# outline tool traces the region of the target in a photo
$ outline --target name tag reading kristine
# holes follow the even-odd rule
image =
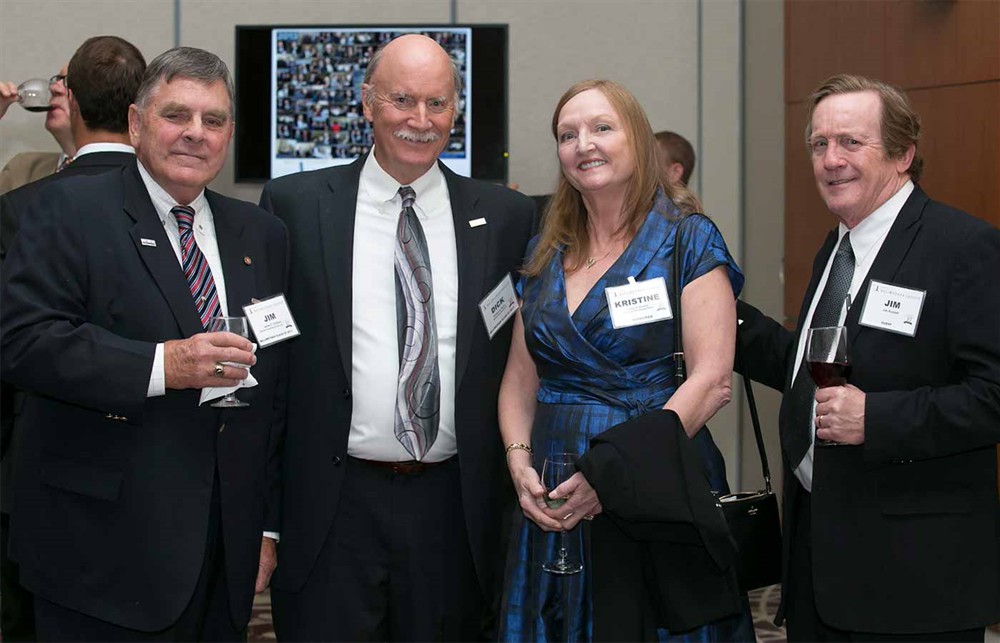
[[[664,277],[659,277],[639,282],[633,277],[628,277],[629,283],[621,286],[605,288],[605,292],[613,327],[617,329],[672,319],[672,313]]]
[[[912,337],[915,335],[925,297],[927,291],[908,288],[899,285],[871,280],[866,296],[859,324]]]

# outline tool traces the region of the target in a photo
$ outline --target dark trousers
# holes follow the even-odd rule
[[[788,586],[784,589],[786,597],[786,629],[789,642],[878,642],[891,643],[914,642],[971,642],[982,643],[985,635],[984,628],[926,634],[890,634],[847,631],[831,627],[822,621],[816,608],[813,578],[811,536],[811,494],[800,488],[797,503],[797,521],[792,535],[791,558],[789,563]]]
[[[104,641],[113,642],[136,641],[207,641],[230,642],[245,641],[247,623],[238,628],[233,624],[226,578],[219,498],[219,482],[216,476],[211,507],[205,557],[191,600],[176,622],[164,630],[156,632],[138,631],[101,620],[37,597],[35,611],[39,641]],[[150,579],[149,583],[155,583],[157,579]]]
[[[10,516],[5,512],[0,514],[0,630],[3,642],[31,642],[36,640],[33,595],[20,585],[18,566],[8,558],[9,522]]]
[[[458,462],[456,458],[418,473],[400,473],[348,457],[336,517],[310,576],[300,591],[292,593],[272,588],[275,626],[279,641],[407,641],[478,640],[483,630],[484,603],[471,556],[465,524]]]

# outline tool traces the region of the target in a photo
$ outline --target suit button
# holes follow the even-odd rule
[[[332,459],[332,463],[336,466],[340,466],[341,462],[342,462],[340,457],[335,455]]]
[[[345,388],[342,393],[345,400],[346,399],[350,399],[351,396],[351,392],[349,388]]]

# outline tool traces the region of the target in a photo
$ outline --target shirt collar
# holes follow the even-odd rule
[[[97,142],[85,145],[81,147],[73,158],[75,160],[84,155],[97,152],[121,152],[135,154],[134,147],[125,144],[109,142]]]
[[[361,173],[361,180],[368,194],[380,211],[395,216],[399,213],[399,207],[388,207],[399,205],[398,190],[402,185],[384,170],[376,159],[373,147],[366,160]],[[436,162],[422,176],[409,184],[414,190],[416,197],[414,208],[420,218],[427,219],[434,211],[426,205],[435,203],[441,198],[442,190],[446,190],[445,176]]]
[[[873,248],[888,232],[908,198],[914,189],[914,184],[908,180],[895,194],[852,229],[850,240],[856,259],[856,265],[864,264],[866,257]],[[838,231],[838,240],[842,238],[849,229],[841,222]]]
[[[150,175],[141,162],[137,162],[138,170],[161,221],[169,221],[174,219],[170,210],[178,204]],[[195,212],[195,217],[204,216],[211,220],[211,212],[203,189],[195,199],[188,204]]]

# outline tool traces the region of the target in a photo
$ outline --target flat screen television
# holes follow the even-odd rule
[[[508,38],[506,25],[276,25],[236,26],[236,80],[235,180],[260,181],[300,171],[348,163],[369,150],[374,142],[371,127],[364,117],[361,102],[361,86],[366,64],[379,44],[405,33],[422,33],[435,39],[458,61],[464,80],[454,127],[441,160],[459,174],[503,183],[507,182],[507,64]]]

